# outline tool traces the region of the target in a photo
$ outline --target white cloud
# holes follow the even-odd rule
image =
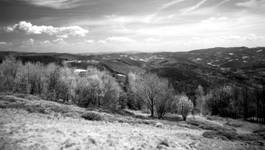
[[[48,44],[52,43],[48,40],[46,40],[42,42],[44,43],[42,44]]]
[[[152,38],[147,38],[143,41],[151,43],[157,42],[160,42],[161,40],[160,39]]]
[[[244,36],[231,36],[227,38],[229,38],[238,40],[247,41],[254,41],[263,40],[264,41],[265,40],[265,36],[255,35],[257,34],[252,33]]]
[[[228,18],[224,16],[219,16],[221,17],[211,17],[196,23],[176,24],[160,26],[156,26],[143,28],[139,28],[139,29],[134,31],[135,33],[136,34],[144,36],[150,36],[160,38],[162,37],[164,40],[164,37],[170,38],[177,37],[181,37],[186,38],[190,36],[198,36],[196,35],[205,36],[209,35],[212,36],[216,36],[220,34],[232,33],[245,31],[250,27],[247,27],[250,25],[245,23],[252,21],[254,24],[257,19],[235,18]],[[248,25],[248,26],[243,26],[245,24]]]
[[[99,40],[98,43],[101,44],[106,44],[108,42],[105,40]]]
[[[224,0],[220,2],[215,5],[215,7],[217,7],[221,6],[226,3],[232,1],[230,0]]]
[[[29,42],[30,44],[34,44],[35,40],[31,38],[30,37]]]
[[[5,28],[7,32],[22,31],[26,32],[28,34],[47,34],[52,36],[54,35],[61,38],[68,38],[68,36],[73,36],[82,37],[86,36],[89,31],[79,26],[74,26],[60,27],[56,27],[43,25],[39,26],[37,25],[33,25],[29,22],[23,21],[21,21],[17,24],[12,25],[14,26],[9,26]]]
[[[89,44],[92,44],[96,42],[93,40],[86,40],[85,42]]]
[[[56,43],[64,42],[65,41],[61,38],[59,38],[52,41]]]
[[[155,20],[155,19],[159,14],[161,12],[164,10],[169,8],[175,5],[184,1],[185,0],[174,0],[169,2],[168,2],[162,5],[160,8],[150,15],[149,15],[144,18],[144,22],[146,23],[150,23]]]
[[[19,46],[24,47],[26,47],[30,46],[30,47],[34,46],[35,40],[31,38],[30,39],[22,41],[21,45]]]
[[[72,8],[78,6],[77,2],[80,0],[19,0],[22,1],[29,3],[33,5],[45,7],[48,7],[56,9],[65,9]]]
[[[0,45],[6,45],[8,43],[6,42],[0,42]]]
[[[60,35],[56,36],[59,38],[65,38],[63,39],[70,37],[66,34],[62,34],[64,35]]]
[[[193,11],[197,9],[206,2],[208,1],[206,0],[202,0],[193,6],[186,8],[182,10],[181,9],[182,14],[186,14]]]
[[[127,37],[109,37],[105,40],[113,42],[134,42],[136,41],[132,39]]]
[[[249,8],[255,8],[264,7],[265,5],[265,1],[263,0],[248,0],[248,1],[236,3],[237,7],[238,6]]]
[[[185,0],[173,0],[173,1],[166,3],[165,4],[161,6],[160,10],[166,9],[172,6],[184,1]]]
[[[150,14],[152,15],[136,16],[127,16],[111,15],[106,16],[104,17],[107,19],[100,23],[106,24],[106,22],[109,23],[118,23],[119,25],[133,23],[150,23],[151,19],[153,19],[153,18],[155,14]]]

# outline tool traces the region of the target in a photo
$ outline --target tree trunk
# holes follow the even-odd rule
[[[152,98],[150,98],[151,104],[150,109],[151,113],[151,117],[154,117],[154,99]]]
[[[154,117],[154,107],[152,105],[150,111],[151,109],[151,117]]]
[[[184,115],[182,115],[184,121],[186,121],[186,116]]]

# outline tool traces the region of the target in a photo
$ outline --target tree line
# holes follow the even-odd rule
[[[140,110],[146,110],[150,113],[151,117],[157,117],[161,119],[165,117],[166,113],[179,113],[185,121],[189,113],[204,115],[218,115],[223,117],[242,118],[263,123],[265,122],[264,109],[265,111],[265,88],[258,88],[254,89],[238,87],[233,85],[224,85],[205,91],[201,85],[195,90],[193,95],[188,94],[188,97],[185,91],[177,91],[167,79],[160,77],[154,73],[146,72],[130,72],[127,76],[126,88],[122,88],[115,78],[109,72],[100,70],[96,68],[92,67],[87,68],[87,74],[84,76],[80,76],[69,67],[50,64],[45,65],[40,63],[21,62],[9,56],[0,64],[0,91],[5,92],[13,92],[37,95],[48,100],[74,104],[83,107],[102,107],[110,109],[122,109],[126,108]]]

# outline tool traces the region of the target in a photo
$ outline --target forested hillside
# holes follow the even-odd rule
[[[114,104],[113,100],[120,103],[114,107],[136,109],[148,109],[151,113],[155,111],[160,118],[164,115],[163,109],[168,110],[166,105],[159,109],[155,105],[156,101],[161,101],[164,103],[176,103],[179,99],[179,95],[186,96],[191,101],[194,108],[191,112],[218,115],[225,117],[240,118],[253,121],[264,122],[264,111],[265,103],[264,99],[265,71],[265,48],[262,47],[258,48],[234,47],[235,48],[217,48],[189,51],[190,52],[160,53],[119,53],[95,55],[80,55],[53,53],[31,53],[1,52],[1,67],[2,89],[41,95],[45,95],[49,99],[61,99],[65,102],[70,101],[79,105],[86,106],[92,104],[97,106],[101,106],[112,96],[110,103]],[[166,99],[156,98],[156,95],[147,95],[141,92],[151,87],[153,93],[159,92],[158,97],[167,97]],[[12,83],[10,77],[21,85],[28,86],[26,89]],[[12,55],[15,60],[10,60],[4,61],[5,57]],[[77,73],[78,69],[86,72],[80,77],[81,72]],[[86,94],[87,90],[90,94],[91,91],[98,91],[92,95]],[[18,69],[13,74],[12,70],[16,68]],[[11,77],[9,74],[9,69],[11,69]],[[164,92],[160,89],[167,89]],[[89,101],[82,101],[89,98]],[[111,88],[106,90],[106,87]]]

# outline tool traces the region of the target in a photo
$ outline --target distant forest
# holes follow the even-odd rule
[[[218,83],[214,86],[209,86],[208,83],[199,80],[186,80],[177,72],[170,73],[170,67],[166,74],[160,70],[150,69],[135,70],[120,74],[125,76],[122,82],[116,75],[119,73],[107,65],[96,65],[82,66],[87,71],[82,76],[74,71],[78,64],[67,65],[63,63],[70,56],[66,55],[63,57],[43,56],[39,56],[24,56],[14,57],[10,56],[1,58],[0,71],[0,91],[5,92],[30,94],[37,95],[47,100],[55,101],[68,104],[74,104],[83,107],[100,107],[115,110],[123,109],[127,108],[130,109],[148,111],[152,117],[163,119],[167,113],[179,113],[185,121],[188,114],[211,115],[217,115],[223,117],[227,117],[265,123],[265,86],[242,86],[233,82],[229,83]],[[166,75],[177,75],[173,78],[178,78],[179,83]],[[71,56],[81,60],[86,60],[81,56]]]

